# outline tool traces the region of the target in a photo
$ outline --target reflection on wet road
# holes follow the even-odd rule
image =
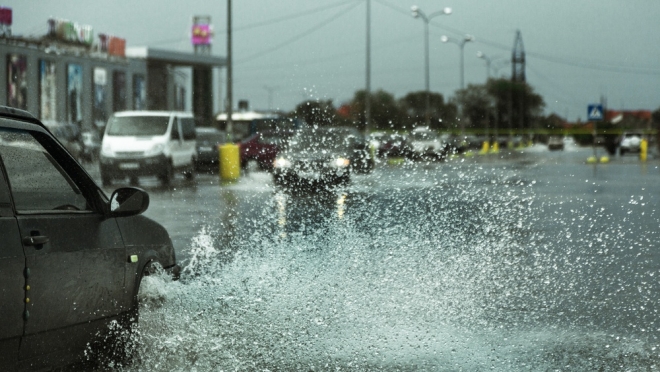
[[[214,175],[200,175],[193,184],[180,180],[169,190],[144,182],[153,200],[146,215],[162,223],[171,234],[180,260],[186,265],[181,282],[170,282],[165,278],[151,277],[141,318],[141,347],[131,370],[500,370],[651,370],[659,367],[658,278],[660,168],[657,159],[641,166],[633,156],[595,167],[584,164],[589,148],[552,153],[536,148],[514,155],[453,160],[446,163],[381,165],[372,174],[355,176],[349,185],[322,192],[275,189],[268,174],[255,172],[230,185],[220,185]]]

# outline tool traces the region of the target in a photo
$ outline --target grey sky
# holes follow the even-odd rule
[[[440,41],[442,34],[460,38],[459,32],[473,34],[477,41],[465,45],[465,83],[483,83],[486,78],[486,63],[475,55],[480,50],[492,58],[510,59],[516,29],[521,29],[527,57],[527,81],[546,99],[546,113],[555,112],[572,120],[586,117],[586,104],[598,101],[601,94],[607,97],[609,107],[615,109],[657,109],[660,105],[660,49],[656,44],[660,29],[660,1],[654,0],[441,0],[372,0],[372,90],[381,89],[393,93],[398,99],[408,92],[424,90],[423,22],[410,16],[410,6],[417,5],[428,14],[448,6],[453,9],[453,15],[434,17],[430,31],[431,90],[451,97],[460,84],[458,46]],[[252,108],[268,109],[268,86],[274,89],[273,106],[285,110],[292,110],[298,102],[310,98],[331,99],[338,105],[349,100],[357,90],[365,87],[365,0],[290,0],[278,1],[234,0],[234,98],[249,100]],[[53,0],[6,0],[1,4],[14,8],[14,34],[37,35],[46,33],[48,17],[55,16],[94,26],[94,31],[110,33],[127,39],[128,46],[147,46],[192,52],[189,37],[192,15],[211,15],[216,33],[212,54],[225,56],[226,1],[195,0],[187,1],[140,0],[87,1]],[[504,65],[496,74],[509,77],[510,65]]]

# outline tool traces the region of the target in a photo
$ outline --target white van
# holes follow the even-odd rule
[[[167,186],[177,172],[181,172],[188,179],[193,178],[196,152],[196,142],[195,121],[193,115],[187,112],[147,111],[127,111],[115,113],[108,121],[102,143],[100,155],[100,169],[103,186],[111,185],[113,179],[123,179],[128,177],[132,183],[137,183],[139,176],[156,176]]]

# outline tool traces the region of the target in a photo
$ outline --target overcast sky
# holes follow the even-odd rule
[[[427,15],[448,6],[454,11],[451,15],[434,17],[430,29],[430,89],[451,98],[460,85],[459,46],[440,42],[443,34],[459,39],[465,33],[474,35],[476,41],[465,45],[465,84],[482,84],[486,78],[486,62],[475,56],[478,50],[495,60],[492,75],[510,77],[511,68],[509,64],[516,30],[521,29],[527,58],[526,79],[546,100],[546,113],[554,112],[569,119],[586,118],[586,104],[599,101],[601,95],[605,96],[610,109],[655,109],[660,107],[660,27],[660,0],[372,0],[372,90],[383,89],[400,98],[409,92],[424,90],[424,29],[422,20],[411,17],[410,7],[417,4]],[[365,87],[366,0],[233,0],[234,47],[234,99],[248,99],[252,109],[268,109],[269,91],[273,91],[272,107],[290,111],[304,99],[332,99],[337,106],[351,99],[355,91]],[[14,8],[14,34],[41,36],[47,29],[47,19],[52,16],[91,25],[96,32],[103,32],[126,38],[128,46],[143,46],[192,52],[189,38],[192,15],[210,15],[216,32],[212,51],[213,55],[226,56],[226,1],[196,0],[181,1],[153,0],[72,1],[64,0],[0,0],[0,4]]]

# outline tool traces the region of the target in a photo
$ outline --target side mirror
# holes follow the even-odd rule
[[[142,189],[134,187],[126,187],[124,188],[120,188],[114,191],[110,200],[110,212],[112,217],[126,217],[140,214],[147,210],[150,201],[148,193]]]

